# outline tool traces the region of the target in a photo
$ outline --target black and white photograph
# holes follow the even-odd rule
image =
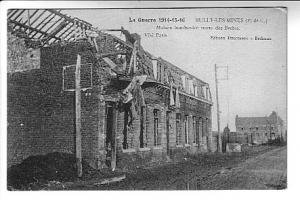
[[[278,2],[278,6],[237,7],[211,7],[207,6],[181,7],[132,6],[126,7],[56,7],[13,7],[6,10],[7,43],[6,90],[6,163],[1,163],[6,169],[6,190],[12,193],[16,191],[103,191],[162,190],[166,191],[207,190],[288,190],[287,165],[287,148],[289,133],[287,129],[287,89],[288,53],[287,48],[288,8]]]

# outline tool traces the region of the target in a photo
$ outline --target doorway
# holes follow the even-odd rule
[[[166,132],[167,146],[167,155],[171,154],[170,153],[170,149],[169,145],[170,137],[169,138],[170,132],[170,113],[172,112],[168,111],[166,113]]]
[[[116,166],[116,118],[116,112],[115,103],[113,102],[106,102],[106,110],[105,114],[106,118],[106,138],[105,142],[106,158],[106,165],[110,168],[114,170]]]

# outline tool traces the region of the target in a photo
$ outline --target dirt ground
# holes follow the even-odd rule
[[[199,190],[200,189],[236,190],[249,190],[253,189],[257,190],[274,189],[283,189],[287,188],[287,151],[286,147],[281,147],[267,152],[249,159],[239,164],[235,167],[230,169],[226,169],[217,174],[212,178],[201,182]]]
[[[69,185],[65,185],[64,189],[69,190],[204,190],[237,189],[282,189],[286,188],[286,147],[264,146],[258,146],[254,147],[250,147],[245,151],[240,153],[210,154],[206,154],[195,156],[189,156],[179,163],[160,166],[153,168],[142,168],[130,173],[126,173],[126,178],[119,182],[109,184],[101,185],[96,181],[77,182]]]
[[[63,181],[51,181],[41,184],[31,184],[28,190],[211,190],[244,189],[282,189],[286,188],[287,178],[286,171],[287,165],[286,156],[287,158],[286,146],[281,147],[275,146],[256,146],[254,147],[247,147],[243,152],[237,153],[209,153],[185,157],[181,162],[152,167],[146,167],[133,169],[129,172],[116,171],[112,173],[102,171],[98,174],[94,172],[88,176],[81,180]],[[113,177],[127,177],[121,181],[112,183],[104,183],[108,176]]]

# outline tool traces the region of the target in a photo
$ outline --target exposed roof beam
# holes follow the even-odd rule
[[[50,21],[55,17],[57,16],[55,15],[54,15],[50,18],[45,22],[44,21],[44,25],[43,25],[38,29],[42,30],[45,26],[47,26]],[[38,33],[36,33],[31,36],[33,37]],[[36,28],[38,28],[37,26]],[[46,30],[45,32],[47,32]]]
[[[61,32],[58,36],[59,37],[65,37],[63,35],[69,31],[73,32],[71,31],[73,30],[71,30],[74,24],[70,25],[72,24],[70,22],[65,28],[65,30]],[[70,27],[67,27],[68,26]]]
[[[66,15],[61,13],[57,11],[52,9],[48,9],[48,11],[49,11],[56,14],[57,15],[64,18],[69,21],[75,23],[73,24],[78,24],[79,26],[83,26],[83,25],[87,27],[85,28],[92,28],[92,24],[89,23],[85,21],[79,19],[77,20],[71,18]]]
[[[36,9],[35,12],[30,15],[29,19],[28,19],[24,22],[25,24],[28,23],[28,20],[31,20],[34,15],[40,10]],[[30,24],[32,24],[31,21]]]
[[[15,18],[11,20],[18,20],[16,19],[26,11],[24,10],[20,10],[20,13],[16,16],[13,17]]]
[[[9,17],[13,15],[13,13],[17,12],[15,11],[17,10],[9,9],[7,13],[7,17]]]
[[[53,27],[56,25],[57,25],[64,21],[64,20],[65,19],[61,18],[55,22],[44,31],[47,32]]]
[[[49,16],[50,18],[53,14],[54,13],[50,13],[50,15],[49,15],[43,19],[38,23],[39,24],[34,27],[34,28],[38,29],[39,28],[40,30],[39,26],[43,24],[48,18],[49,20]],[[29,34],[30,35],[33,31],[30,31]],[[54,16],[55,16],[55,15],[54,14]]]
[[[47,10],[43,10],[31,23],[31,26],[33,26],[36,21],[37,23],[37,21],[46,11]]]
[[[9,19],[10,22],[13,23],[17,24],[18,26],[23,27],[27,29],[30,29],[32,31],[38,32],[47,36],[49,35],[49,34],[45,32],[35,28],[31,27],[29,27],[29,26],[16,21],[11,20]],[[60,40],[60,38],[53,36],[52,37],[58,40]]]

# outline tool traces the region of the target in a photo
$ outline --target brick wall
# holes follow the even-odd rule
[[[8,147],[8,166],[19,163],[28,156],[33,155],[44,154],[52,152],[61,152],[74,153],[75,137],[74,114],[74,96],[73,92],[65,92],[55,95],[44,92],[43,88],[30,85],[26,81],[33,78],[31,72],[15,74],[14,78],[9,80],[8,91],[8,135],[7,139]],[[99,127],[98,121],[99,117],[97,99],[87,93],[82,92],[82,141],[83,157],[91,161],[91,165],[96,165],[96,159],[97,155]],[[38,73],[34,73],[38,76],[34,78],[39,80]]]
[[[43,154],[56,151],[72,153],[74,150],[74,125],[73,110],[71,109],[63,103],[43,92],[42,88],[34,86],[27,82],[28,78],[32,80],[33,78],[31,73],[16,73],[13,78],[9,79],[8,92],[8,133],[7,137],[8,149],[8,166],[21,162],[22,160],[31,155]],[[38,76],[38,72],[34,74]]]
[[[76,56],[78,52],[82,52],[82,63],[93,63],[92,52],[85,44],[75,44],[46,48],[41,51],[41,70],[15,74],[9,79],[8,98],[8,166],[20,162],[25,158],[31,155],[44,154],[55,151],[62,152],[74,153],[75,140],[74,113],[74,92],[62,92],[62,67],[68,65],[76,63]],[[124,111],[117,110],[116,138],[117,144],[117,166],[124,167],[133,161],[142,163],[166,161],[167,156],[166,113],[168,109],[168,90],[151,87],[144,88],[144,95],[146,100],[144,135],[145,148],[140,149],[140,117],[136,118],[128,131],[127,140],[129,149],[123,150]],[[105,149],[106,129],[106,123],[105,105],[101,93],[111,96],[117,96],[117,89],[109,85],[109,79],[99,67],[95,66],[93,70],[94,74],[93,89],[82,92],[82,156],[95,168],[105,167],[106,153]],[[181,108],[170,112],[169,144],[170,149],[169,156],[175,158],[188,152],[202,152],[207,151],[210,141],[211,123],[204,123],[200,133],[201,139],[199,146],[193,146],[193,126],[192,117],[211,120],[211,106],[180,94]],[[184,147],[184,115],[188,115],[189,139],[190,147]],[[154,147],[154,109],[158,109],[158,145]],[[176,113],[181,113],[181,118],[179,130],[181,137],[180,146],[176,146]],[[104,90],[100,89],[100,83],[104,85]]]
[[[19,163],[28,156],[53,152],[61,152],[74,153],[75,138],[74,113],[74,92],[66,92],[62,91],[62,67],[68,65],[76,63],[76,53],[86,45],[76,44],[67,46],[59,46],[51,48],[45,48],[41,50],[41,69],[11,74],[8,75],[8,135],[7,139],[8,147],[8,166]],[[82,141],[83,157],[88,160],[93,166],[97,166],[97,157],[99,157],[97,149],[99,141],[99,128],[101,127],[99,123],[98,102],[97,95],[90,91],[82,92]],[[90,58],[88,54],[83,53],[82,60],[83,63],[88,63]]]

